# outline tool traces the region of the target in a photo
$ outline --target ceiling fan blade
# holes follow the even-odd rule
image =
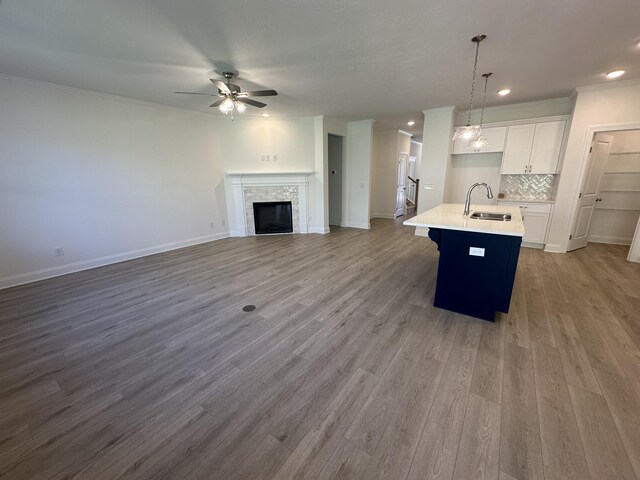
[[[211,82],[223,93],[231,95],[231,92],[227,85],[223,82],[218,80],[210,79]]]
[[[262,108],[266,106],[266,104],[264,103],[249,99],[245,97],[238,97],[237,100],[245,104],[253,106],[258,108]]]
[[[218,100],[209,106],[210,107],[217,107],[221,105],[224,100],[225,99],[222,99]]]
[[[278,95],[277,91],[273,90],[261,90],[259,91],[255,91],[243,92],[242,95],[245,96],[251,97],[268,96],[276,96]]]
[[[198,95],[213,96],[217,96],[217,95],[209,93],[192,92],[188,92],[176,91],[175,94],[181,94]]]

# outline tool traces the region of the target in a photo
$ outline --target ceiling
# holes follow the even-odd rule
[[[628,71],[622,79],[640,78],[640,9],[636,0],[519,0],[426,0],[238,0],[231,2],[220,0],[135,0],[0,0],[0,69],[2,73],[216,114],[205,97],[173,95],[174,90],[214,92],[208,78],[218,78],[222,71],[232,69],[240,73],[237,82],[243,89],[275,88],[281,95],[265,100],[272,115],[328,115],[349,120],[378,118],[380,127],[398,128],[421,134],[421,110],[451,105],[465,108],[468,98],[474,47],[469,38],[480,32],[489,35],[481,46],[479,72],[493,71],[487,105],[495,105],[566,96],[577,86],[606,82],[602,73],[622,67]],[[502,99],[495,92],[506,85],[513,93]],[[410,118],[417,122],[412,129],[405,124]]]

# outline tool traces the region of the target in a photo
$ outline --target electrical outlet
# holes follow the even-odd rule
[[[61,246],[59,247],[54,248],[54,256],[63,256],[64,254],[63,248]]]
[[[214,229],[215,226],[214,222],[210,222],[210,228],[213,229]]]

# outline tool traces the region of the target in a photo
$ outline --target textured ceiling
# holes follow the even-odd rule
[[[481,47],[480,73],[493,70],[488,105],[567,96],[575,86],[604,82],[603,73],[619,67],[628,70],[623,80],[640,76],[640,6],[637,0],[489,0],[473,2],[469,0],[236,0],[186,0],[181,2],[162,0],[3,0],[0,6],[0,72],[13,75],[211,113],[205,97],[174,95],[175,90],[213,92],[209,79],[230,68],[239,72],[238,84],[244,89],[275,88],[281,96],[265,99],[273,115],[327,115],[349,119],[378,118],[382,125],[413,130],[405,125],[408,119],[419,120],[413,131],[420,131],[421,110],[449,105],[466,106],[474,48],[469,38],[480,32],[489,35]],[[497,97],[496,91],[506,85],[514,92],[507,98]]]

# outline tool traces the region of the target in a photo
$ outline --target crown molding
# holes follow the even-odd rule
[[[445,106],[447,107],[443,107],[437,108],[424,110],[421,112],[425,115],[428,113],[449,112],[456,112],[458,107],[454,106]]]
[[[640,77],[635,79],[624,80],[591,85],[580,86],[575,89],[578,93],[596,91],[627,87],[632,86],[640,85]]]

